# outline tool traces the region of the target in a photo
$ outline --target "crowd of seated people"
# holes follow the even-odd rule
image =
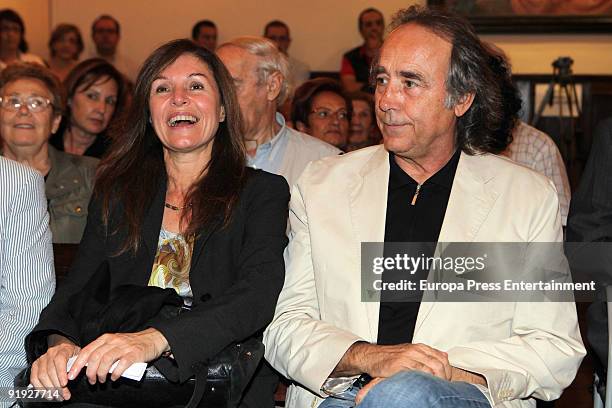
[[[64,101],[62,88],[58,80],[49,70],[38,64],[32,63],[21,63],[10,65],[0,73],[0,93],[2,97],[0,113],[0,137],[3,142],[2,155],[8,158],[29,165],[45,177],[45,189],[50,217],[50,224],[54,243],[79,243],[86,224],[88,204],[92,195],[95,172],[98,160],[92,157],[79,156],[63,152],[50,145],[49,140],[58,130],[64,113]]]
[[[29,381],[36,388],[61,390],[57,401],[71,400],[70,383],[82,372],[91,384],[117,380],[133,362],[152,363],[166,377],[183,382],[194,376],[196,363],[209,360],[230,344],[251,338],[263,341],[267,354],[244,392],[240,407],[272,408],[280,373],[292,382],[285,406],[362,407],[434,406],[421,392],[407,397],[400,389],[430,389],[432,395],[469,400],[476,406],[530,406],[534,399],[555,400],[572,380],[585,353],[573,303],[508,307],[475,308],[464,304],[435,305],[431,315],[421,315],[421,301],[408,307],[379,302],[365,307],[358,292],[360,242],[439,241],[561,241],[568,218],[570,191],[562,159],[551,138],[516,119],[520,104],[506,57],[481,41],[463,19],[441,12],[413,6],[397,13],[385,39],[384,14],[367,7],[356,19],[364,43],[341,56],[340,79],[311,78],[309,65],[288,54],[291,38],[288,24],[274,19],[264,26],[261,36],[242,36],[217,45],[218,27],[208,19],[194,24],[190,39],[172,40],[157,48],[140,66],[119,51],[120,23],[106,13],[93,20],[91,34],[96,51],[83,58],[83,39],[77,25],[59,23],[49,36],[49,60],[28,53],[22,17],[9,8],[0,11],[0,283],[0,344],[7,346],[6,356],[0,348],[0,386],[10,386],[19,369],[30,366]],[[170,289],[178,295],[181,310],[126,333],[110,330],[91,338],[82,335],[84,310],[74,311],[71,302],[103,273],[107,276],[108,307],[113,307],[113,293],[127,287]],[[79,244],[75,261],[58,292],[52,275],[51,244]],[[37,273],[36,296],[17,288]],[[4,342],[5,319],[21,327]],[[17,237],[12,220],[30,235]],[[19,309],[19,298],[32,297],[33,301]],[[69,372],[63,369],[72,356],[78,356]]]
[[[220,46],[217,53],[237,85],[236,90],[244,123],[242,133],[247,155],[247,165],[284,176],[289,184],[293,185],[309,162],[325,157],[339,154],[340,150],[330,144],[301,132],[287,125],[287,120],[278,110],[290,97],[290,70],[287,58],[270,40],[260,37],[239,37]]]

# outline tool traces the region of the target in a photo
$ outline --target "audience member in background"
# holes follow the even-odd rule
[[[580,183],[572,198],[567,229],[567,241],[578,242],[612,242],[612,116],[598,123],[593,133],[593,141],[588,159],[581,177]]]
[[[62,89],[56,77],[46,68],[34,63],[22,63],[9,66],[0,75],[0,94],[1,98],[0,121],[0,132],[3,143],[3,156],[30,166],[45,176],[45,188],[50,216],[50,224],[54,243],[80,243],[86,222],[88,205],[93,189],[95,170],[98,161],[94,158],[77,156],[61,152],[49,145],[48,141],[51,135],[57,131],[61,119],[63,104]]]
[[[315,137],[344,150],[348,141],[348,137],[352,108],[351,102],[342,89],[341,85],[335,80],[328,78],[317,78],[306,82],[295,91],[291,112],[291,119],[298,130]]]
[[[612,386],[612,384],[606,384],[606,376],[608,368],[608,351],[609,345],[608,320],[612,318],[607,312],[608,302],[612,301],[606,294],[606,286],[611,286],[612,276],[612,265],[609,246],[612,241],[612,118],[607,118],[597,124],[594,131],[591,150],[577,189],[572,197],[566,231],[568,255],[588,262],[589,268],[593,270],[596,281],[599,288],[595,301],[589,305],[587,315],[587,338],[592,351],[592,359],[595,370],[599,377],[598,390],[605,399],[605,387]],[[591,245],[576,245],[572,242],[594,243]],[[594,252],[599,259],[592,260]]]
[[[43,312],[38,325],[28,338],[26,347],[32,366],[31,383],[37,387],[63,387],[63,399],[71,398],[66,383],[83,369],[91,383],[106,382],[111,364],[119,362],[110,379],[115,380],[134,362],[152,362],[168,376],[183,382],[194,375],[196,363],[206,361],[231,344],[258,335],[271,319],[284,276],[283,250],[287,242],[285,234],[289,193],[286,181],[281,177],[245,167],[244,147],[242,142],[240,110],[229,73],[214,54],[188,40],[176,40],[160,47],[145,61],[137,82],[130,117],[126,120],[122,140],[114,144],[100,168],[85,234],[75,261],[63,285]],[[82,288],[104,262],[109,267],[111,294],[121,285],[152,286],[177,290],[189,312],[158,320],[147,329],[133,333],[106,334],[88,344],[81,342],[74,310],[68,299]],[[67,359],[77,353],[78,357],[69,373],[65,370]],[[269,393],[272,401],[272,390],[252,388],[252,394]],[[241,407],[265,407],[250,403],[247,396]]]
[[[571,195],[570,186],[564,162],[560,152],[554,141],[545,133],[519,120],[512,134],[513,139],[511,143],[503,153],[507,157],[536,171],[552,180],[556,188],[559,200],[562,225],[566,227]]]
[[[82,155],[100,158],[105,152],[110,142],[107,131],[124,109],[126,97],[126,86],[122,75],[110,64],[102,59],[96,58],[83,61],[72,70],[64,81],[64,87],[67,99],[67,111],[61,129],[51,140],[51,144],[59,150],[78,155]]]
[[[194,25],[192,29],[192,40],[198,45],[205,48],[214,53],[217,47],[218,36],[218,32],[216,24],[210,20],[201,20]]]
[[[310,67],[305,63],[293,57],[288,54],[288,49],[292,41],[288,25],[282,21],[278,20],[273,20],[266,25],[264,31],[264,36],[276,44],[277,48],[288,58],[290,75],[287,79],[291,85],[293,91],[303,83],[309,79],[310,75]]]
[[[4,9],[0,11],[0,71],[10,64],[16,62],[34,62],[45,66],[43,59],[35,55],[27,53],[28,49],[28,45],[25,39],[25,26],[23,21],[19,15],[12,9]]]
[[[374,109],[374,99],[372,95],[365,92],[359,91],[348,95],[352,104],[352,113],[348,144],[346,150],[348,152],[380,143],[381,136],[375,120]]]
[[[361,91],[372,91],[369,81],[370,67],[372,62],[382,44],[385,26],[384,22],[384,18],[381,12],[373,8],[368,8],[361,12],[358,19],[358,28],[360,33],[364,40],[363,44],[345,53],[342,60],[340,71],[340,78],[342,85],[347,92]]]
[[[243,137],[246,144],[248,165],[284,176],[290,185],[294,183],[309,162],[330,155],[338,154],[339,150],[328,144],[286,126],[284,118],[276,109],[285,102],[289,89],[288,77],[289,73],[287,59],[275,46],[271,41],[260,37],[241,37],[220,46],[216,52],[234,79],[244,123]]]
[[[130,81],[134,81],[136,77],[138,69],[138,65],[127,56],[118,51],[118,44],[120,40],[120,24],[115,18],[109,15],[102,15],[95,19],[92,25],[92,39],[95,44],[96,50],[90,57],[98,57],[104,59],[110,63]]]
[[[84,47],[80,31],[77,26],[70,24],[59,24],[53,31],[48,44],[50,52],[49,66],[52,71],[62,82],[68,74],[76,65]]]
[[[35,171],[19,163],[0,157],[0,230],[2,234],[0,241],[0,317],[0,387],[5,389],[13,387],[13,380],[16,375],[26,364],[26,357],[23,344],[25,336],[36,325],[41,311],[48,303],[55,290],[55,278],[49,221],[43,183],[43,177]],[[0,401],[0,407],[7,407],[11,404]]]

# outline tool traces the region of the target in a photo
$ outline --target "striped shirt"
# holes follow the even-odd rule
[[[43,178],[37,171],[0,156],[0,387],[12,386],[14,377],[26,364],[24,341],[25,337],[38,321],[41,310],[48,304],[55,290],[55,279],[51,238]]]

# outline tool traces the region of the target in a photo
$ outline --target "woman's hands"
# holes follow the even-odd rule
[[[90,384],[94,384],[98,381],[104,383],[111,367],[115,362],[119,361],[111,376],[111,380],[116,381],[126,369],[134,363],[153,361],[169,350],[169,344],[163,335],[157,329],[149,328],[140,332],[134,333],[126,333],[104,334],[82,349],[67,375],[70,380],[76,378],[81,369],[87,365],[86,375]]]
[[[66,369],[68,359],[73,356],[79,353],[80,348],[65,337],[58,335],[51,335],[48,340],[49,346],[47,352],[36,360],[32,365],[30,382],[35,388],[56,389],[61,389],[62,399],[66,400],[70,398],[70,393],[67,387],[68,382]]]
[[[68,380],[74,380],[86,364],[86,375],[90,384],[101,383],[105,382],[110,368],[115,362],[119,361],[111,376],[111,380],[116,381],[126,369],[134,363],[153,361],[169,350],[169,344],[163,335],[156,329],[149,328],[140,332],[128,333],[104,334],[82,349],[64,337],[56,335],[50,336],[49,342],[50,346],[46,353],[35,361],[32,366],[30,381],[35,388],[61,388],[62,398],[67,401],[70,397],[70,393],[67,387]],[[70,357],[79,354],[68,373],[66,372],[67,362]]]

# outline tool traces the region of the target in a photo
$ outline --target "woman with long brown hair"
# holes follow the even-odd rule
[[[105,382],[111,365],[119,361],[110,378],[115,381],[132,363],[170,360],[180,382],[190,378],[197,362],[206,361],[234,342],[258,335],[272,318],[284,277],[283,250],[287,241],[285,234],[289,194],[287,185],[282,177],[246,168],[239,110],[231,77],[216,56],[186,40],[177,40],[159,47],[145,62],[137,80],[132,107],[120,138],[115,138],[107,157],[101,162],[87,226],[77,257],[64,285],[41,315],[40,323],[28,337],[27,346],[30,360],[34,360],[30,382],[37,387],[62,387],[62,399],[69,399],[68,381],[74,379],[83,368],[90,383]],[[133,333],[106,334],[87,344],[82,343],[69,299],[84,287],[97,269],[107,262],[112,289],[126,284],[172,288],[180,295],[188,312],[157,322],[144,330]],[[68,357],[79,355],[68,374],[65,369]],[[255,394],[267,391],[252,390]]]
[[[110,139],[107,135],[111,127],[118,120],[126,105],[127,95],[126,83],[122,75],[108,62],[100,58],[92,58],[79,63],[70,72],[63,82],[67,99],[67,109],[65,118],[58,133],[50,140],[51,144],[59,150],[73,154],[101,158],[110,145]]]

